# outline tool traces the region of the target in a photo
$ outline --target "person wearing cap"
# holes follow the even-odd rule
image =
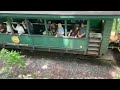
[[[81,23],[80,32],[81,33],[77,36],[80,38],[85,37],[86,33],[86,29],[84,23]]]
[[[13,29],[19,32],[17,33],[20,35],[21,35],[25,33],[24,28],[19,24],[21,23],[17,22],[17,25],[15,29],[14,25],[12,25]]]
[[[68,37],[75,38],[77,38],[79,34],[79,25],[77,24],[75,24],[72,29],[71,31],[70,29],[70,34],[69,32]]]
[[[56,33],[56,37],[59,36],[64,36],[64,30],[61,23],[58,23],[58,28]]]

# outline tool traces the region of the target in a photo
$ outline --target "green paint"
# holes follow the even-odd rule
[[[42,46],[46,48],[52,48],[50,47],[54,48],[67,49],[77,49],[81,51],[86,51],[87,45],[87,39],[80,39],[66,38],[57,37],[51,36],[47,36],[33,35],[22,35],[20,36],[16,35],[12,35],[0,34],[0,39],[1,43],[0,41],[1,45],[3,43],[13,43],[12,39],[10,38],[13,36],[18,36],[20,40],[20,44],[28,44],[30,46],[35,46],[40,47]]]
[[[100,54],[101,55],[106,53],[108,49],[109,42],[111,30],[112,28],[113,20],[106,20],[104,25],[103,36],[101,45]]]
[[[85,51],[86,50],[86,46],[87,42],[86,44],[86,39],[76,39],[70,38],[72,39],[68,38],[55,37],[51,36],[33,36],[32,39],[35,46],[42,46],[48,48],[50,47],[55,48],[59,48],[63,49],[61,48],[68,49],[78,49],[82,51]],[[81,45],[82,48],[80,48]]]
[[[89,34],[90,24],[90,20],[87,20],[87,26],[86,37],[87,41],[85,42],[87,42],[86,46],[86,50],[85,53],[86,55],[88,47],[89,41]]]
[[[23,35],[19,36],[18,34],[11,35],[7,34],[0,34],[0,39],[1,43],[13,43],[12,38],[11,40],[12,36],[18,36],[19,40],[20,40],[20,44],[28,44],[30,46],[33,44],[32,41],[31,37],[28,35]]]
[[[95,28],[100,28],[102,26],[101,21],[102,20],[90,20],[90,27]]]
[[[15,37],[16,35],[18,36],[20,40],[20,44],[28,44],[29,46],[33,46],[42,47],[40,46],[47,48],[55,48],[66,49],[70,49],[74,50],[76,49],[80,51],[84,51],[86,53],[88,46],[88,39],[90,27],[96,26],[94,27],[100,26],[99,24],[100,20],[104,19],[105,21],[104,29],[102,33],[103,35],[103,41],[102,39],[100,54],[105,54],[107,50],[109,39],[110,34],[113,20],[111,19],[116,18],[120,18],[120,16],[116,15],[112,16],[106,15],[107,16],[103,15],[92,15],[94,16],[87,15],[83,16],[85,15],[78,16],[74,15],[73,16],[55,15],[33,15],[27,14],[29,15],[19,14],[0,14],[0,18],[2,19],[6,18],[7,21],[7,18],[22,19],[24,18],[29,19],[36,19],[41,18],[39,19],[44,19],[45,29],[47,32],[47,25],[46,18],[47,20],[49,19],[56,20],[60,19],[58,20],[65,20],[65,36],[67,36],[67,20],[72,20],[83,19],[83,18],[88,20],[87,25],[86,38],[82,39],[76,38],[78,39],[68,38],[63,37],[65,38],[63,38],[51,36],[43,35],[45,36],[41,35],[25,35],[27,34],[19,36],[16,33]],[[11,39],[11,38],[13,35],[0,34],[0,44],[5,43],[13,43]]]

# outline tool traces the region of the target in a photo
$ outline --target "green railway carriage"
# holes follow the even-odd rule
[[[8,19],[11,23],[15,24],[13,23],[20,21],[24,19],[29,20],[33,25],[34,30],[34,34],[31,34],[29,24],[27,26],[27,33],[24,34],[20,36],[16,33],[11,35],[3,33],[0,33],[0,46],[6,48],[14,48],[34,50],[45,51],[57,52],[70,53],[76,54],[93,55],[101,56],[102,55],[107,53],[109,42],[109,39],[114,17],[115,18],[119,18],[120,16],[120,11],[0,11],[0,22],[6,22]],[[86,33],[85,37],[81,38],[70,38],[67,36],[70,30],[72,23],[81,23],[81,21],[84,21],[86,28]],[[57,23],[62,23],[64,30],[65,34],[64,37],[56,37],[48,34],[48,23],[49,21]]]

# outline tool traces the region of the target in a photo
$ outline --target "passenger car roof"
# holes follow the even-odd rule
[[[0,14],[35,14],[40,15],[38,14],[49,15],[120,15],[120,11],[0,11]]]

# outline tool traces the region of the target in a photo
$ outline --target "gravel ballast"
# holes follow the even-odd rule
[[[21,53],[26,56],[26,63],[27,67],[24,69],[18,70],[17,68],[14,72],[17,74],[11,78],[24,79],[113,79],[115,78],[115,74],[120,72],[118,72],[116,71],[118,67],[107,62],[103,62],[104,60],[103,61],[97,60],[93,60],[93,58],[89,59],[90,60],[75,58],[79,55],[65,54],[56,53],[48,52],[31,52],[25,51]],[[80,57],[80,54],[79,56]]]

